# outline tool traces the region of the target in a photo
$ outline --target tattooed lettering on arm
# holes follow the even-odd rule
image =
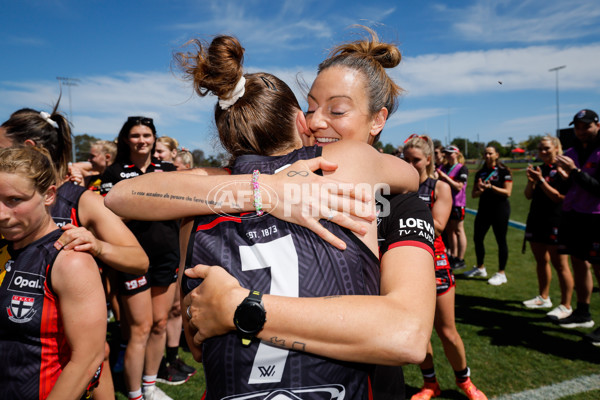
[[[176,195],[168,193],[150,192],[136,191],[132,191],[131,194],[132,196],[145,197],[149,197],[162,198],[168,200],[178,200],[188,202],[200,203],[209,205],[219,207],[223,206],[223,202],[219,201],[210,200],[199,198],[195,196],[192,197],[188,196],[184,196]],[[238,203],[234,203],[230,207],[241,209]]]

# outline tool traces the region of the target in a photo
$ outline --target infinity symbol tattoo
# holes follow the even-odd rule
[[[310,174],[306,171],[289,171],[287,174],[288,177],[292,177],[298,175],[303,176],[301,177],[306,177]]]

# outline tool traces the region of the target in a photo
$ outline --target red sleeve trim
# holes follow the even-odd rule
[[[212,228],[222,222],[230,221],[234,222],[241,223],[241,218],[237,217],[227,216],[223,216],[217,218],[208,224],[200,225],[197,227],[196,231],[205,230],[207,230]]]
[[[424,243],[418,241],[414,241],[408,240],[410,241],[403,241],[394,243],[388,247],[388,251],[392,249],[392,248],[408,246],[421,248],[425,250],[430,253],[432,257],[434,257],[434,253],[432,247]]]

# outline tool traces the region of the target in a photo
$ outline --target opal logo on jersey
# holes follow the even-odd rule
[[[72,222],[71,218],[55,217],[53,217],[53,219],[56,225],[60,228],[61,228],[67,225],[67,224],[71,224]]]
[[[11,281],[8,287],[8,290],[16,292],[34,294],[38,294],[43,293],[44,276],[39,275],[20,271],[16,271],[13,276]]]
[[[137,177],[139,174],[137,172],[133,171],[134,172],[127,172],[129,173],[122,172],[120,173],[120,177],[124,179],[132,178],[133,177]]]
[[[10,307],[7,307],[7,313],[10,321],[17,323],[24,323],[28,322],[32,319],[36,312],[34,308],[35,299],[34,298],[18,295],[13,295],[11,301]]]

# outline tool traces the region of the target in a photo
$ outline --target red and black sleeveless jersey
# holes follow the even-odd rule
[[[3,367],[3,371],[0,375],[0,399],[20,399],[33,400],[44,399],[48,396],[64,367],[69,360],[71,351],[65,337],[58,305],[58,300],[52,290],[50,279],[51,269],[59,251],[52,246],[60,236],[62,231],[56,230],[21,249],[17,250],[12,249],[10,243],[0,239],[0,310],[0,363]]]
[[[437,179],[427,178],[424,182],[419,185],[418,194],[420,199],[426,203],[430,210],[432,209],[436,199],[435,190],[437,182]],[[434,248],[436,254],[442,254],[446,252],[446,248],[441,236],[437,236],[434,241]]]
[[[50,213],[55,223],[60,227],[70,223],[76,226],[81,226],[78,213],[78,206],[80,197],[87,189],[69,182],[66,182],[59,187],[57,191],[56,202],[50,207]]]
[[[195,219],[193,232],[190,238],[185,268],[198,264],[221,265],[240,282],[241,286],[270,294],[292,297],[320,297],[334,295],[378,295],[380,275],[377,257],[354,235],[332,223],[323,221],[327,228],[347,243],[347,250],[341,251],[325,242],[308,229],[282,221],[270,215],[257,216],[255,212],[238,215],[202,216]],[[338,361],[299,351],[282,349],[256,340],[248,347],[243,347],[237,333],[231,333],[209,339],[203,344],[203,361],[207,384],[206,399],[300,399],[367,399],[369,395],[368,379],[369,365]],[[233,168],[233,174],[251,173],[255,169],[269,174],[297,160],[313,158],[320,155],[320,147],[307,147],[281,157],[243,156],[238,158]],[[201,282],[184,276],[182,287],[186,294]]]

